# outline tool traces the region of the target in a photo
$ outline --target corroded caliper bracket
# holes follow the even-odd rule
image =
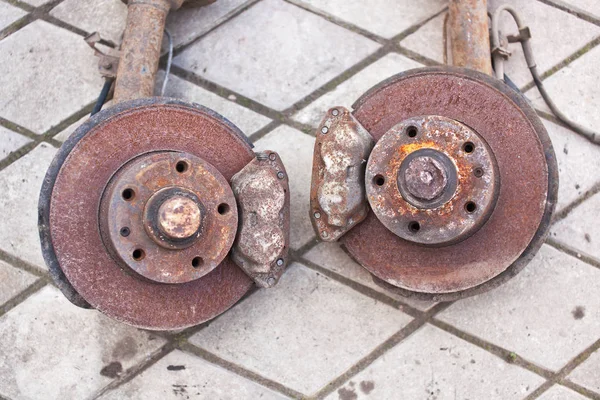
[[[343,107],[335,107],[328,111],[317,132],[317,138],[314,149],[311,193],[310,198],[311,207],[310,216],[314,229],[321,240],[328,241],[334,241],[338,239],[354,226],[366,218],[368,211],[368,203],[366,198],[364,177],[366,163],[374,144],[374,140],[367,130],[357,121],[349,110]]]
[[[234,262],[261,287],[271,287],[276,284],[284,271],[288,260],[289,238],[290,204],[289,185],[286,171],[277,153],[270,151],[257,153],[257,157],[231,178],[231,185],[238,204],[239,220],[238,234],[233,246],[231,256]]]

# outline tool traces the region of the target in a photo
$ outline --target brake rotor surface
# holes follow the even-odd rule
[[[551,143],[543,126],[533,110],[523,98],[503,83],[479,72],[460,68],[436,67],[413,70],[394,76],[369,91],[353,106],[355,116],[377,141],[400,123],[413,118],[413,123],[423,120],[423,116],[437,116],[454,121],[476,134],[488,148],[496,162],[499,187],[495,206],[487,219],[464,240],[440,246],[427,246],[412,240],[403,239],[386,227],[374,213],[369,213],[365,221],[348,232],[341,240],[349,253],[387,287],[395,287],[403,295],[442,301],[465,297],[488,290],[518,273],[540,247],[545,237],[556,201],[558,182],[556,161]],[[450,176],[435,175],[441,161],[421,157],[432,169],[430,175],[446,184]],[[441,194],[435,189],[412,188],[425,202]],[[366,182],[368,190],[374,178],[367,170]],[[416,148],[435,148],[440,146],[428,144]],[[393,159],[398,154],[390,154],[389,159]],[[416,169],[423,170],[423,165],[418,165]],[[378,157],[375,149],[371,156]]]
[[[96,115],[78,129],[60,149],[46,176],[40,202],[40,228],[45,257],[51,271],[59,267],[77,293],[94,307],[113,318],[142,328],[166,330],[188,327],[215,317],[236,303],[252,287],[252,280],[227,257],[223,258],[231,246],[237,227],[237,210],[228,180],[254,158],[254,154],[240,131],[226,119],[206,108],[172,99],[153,98],[121,103]],[[127,237],[142,235],[144,229],[152,239],[144,242],[147,247],[142,257],[162,259],[159,253],[185,254],[179,264],[171,257],[172,265],[158,268],[176,273],[171,281],[157,270],[130,267],[138,241],[121,243],[126,251],[121,257],[119,245],[114,248],[102,238],[101,230],[113,238],[123,234],[122,227],[128,228]],[[220,244],[199,245],[214,247],[212,255],[193,266],[196,244],[209,232]],[[125,189],[135,189],[130,199],[144,200],[146,205],[126,200]],[[218,210],[223,202],[229,206],[223,216]],[[185,220],[179,219],[179,213],[184,207],[188,212]],[[187,162],[187,170],[180,172],[178,163]],[[143,220],[126,219],[134,215],[140,215],[143,210]],[[107,214],[113,225],[102,223]],[[127,207],[137,208],[134,213],[127,213]],[[67,288],[60,287],[70,298]]]

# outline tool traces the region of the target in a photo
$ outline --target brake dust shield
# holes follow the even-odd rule
[[[377,142],[387,133],[387,142],[396,144],[398,153],[406,149],[405,140],[399,134],[409,124],[422,123],[431,144],[420,144],[412,150],[422,147],[443,148],[443,137],[439,135],[439,126],[454,126],[481,148],[479,163],[494,163],[495,184],[489,183],[485,193],[494,193],[494,198],[482,198],[490,208],[464,229],[468,234],[456,235],[457,240],[441,243],[447,238],[438,238],[434,229],[421,241],[406,239],[411,235],[392,225],[394,213],[377,212],[377,201],[387,201],[387,212],[396,204],[370,187],[372,178],[381,185],[384,181],[381,176],[370,177],[378,171],[389,171],[398,154],[377,143],[370,157],[365,180],[372,210],[364,221],[348,231],[340,240],[347,251],[354,259],[373,274],[376,282],[405,296],[438,301],[448,301],[483,292],[499,285],[519,272],[536,253],[545,238],[557,196],[558,181],[556,160],[552,146],[544,127],[532,108],[522,96],[501,82],[481,73],[466,69],[449,67],[434,67],[408,71],[395,76],[374,87],[355,103],[353,115]],[[423,154],[417,163],[429,163],[427,167],[436,170],[446,159],[432,159],[429,154]],[[464,157],[465,147],[460,149],[448,139],[448,148],[443,151],[450,157]],[[452,217],[460,225],[466,217],[461,203],[458,212],[454,208]],[[468,170],[480,175],[482,171],[469,165]],[[439,179],[450,182],[452,177],[441,174]],[[463,170],[459,164],[459,181]]]
[[[238,222],[237,207],[228,181],[255,157],[243,134],[226,119],[206,108],[172,99],[150,98],[121,103],[94,116],[79,128],[61,147],[46,176],[40,199],[40,231],[44,256],[52,274],[64,294],[76,305],[93,307],[113,318],[141,328],[160,330],[182,329],[209,320],[232,306],[253,286],[253,282],[227,255],[235,238]],[[185,209],[186,220],[180,220],[181,209]],[[164,259],[166,264],[144,263]],[[203,242],[193,242],[198,236]],[[199,252],[206,257],[194,257]]]

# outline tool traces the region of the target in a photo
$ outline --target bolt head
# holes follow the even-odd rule
[[[448,174],[445,167],[441,162],[430,156],[421,156],[411,160],[404,174],[404,178],[407,190],[417,198],[425,200],[434,200],[442,194],[448,183]]]

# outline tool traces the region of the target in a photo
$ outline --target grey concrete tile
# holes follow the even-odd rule
[[[493,12],[500,4],[510,4],[518,10],[524,21],[531,28],[532,38],[532,46],[539,72],[544,73],[600,35],[600,27],[587,22],[565,12],[537,1],[511,0],[489,0],[488,5],[489,10]],[[407,38],[401,41],[401,45],[409,49],[441,63],[443,62],[443,17],[439,17],[426,24]],[[532,81],[531,76],[526,64],[520,44],[510,44],[509,49],[513,54],[505,65],[505,73],[520,87]],[[500,24],[502,31],[511,34],[516,32],[515,24],[507,14]]]
[[[225,21],[241,9],[251,3],[251,1],[245,0],[220,0],[209,5],[198,8],[182,8],[169,13],[166,26],[173,37],[174,46],[178,47],[189,43],[198,37],[214,28],[216,26]]]
[[[205,399],[209,400],[218,399],[262,399],[267,400],[288,398],[244,378],[199,358],[176,349],[160,360],[155,364],[132,380],[100,397],[103,400],[138,399],[150,400]]]
[[[600,213],[600,193],[599,193],[586,200],[571,211],[567,217],[555,223],[551,228],[551,237],[582,253],[600,260],[600,226],[597,218]]]
[[[437,62],[444,63],[443,30],[443,22],[447,13],[445,13],[431,20],[419,28],[417,31],[400,41],[400,45],[412,51]]]
[[[568,379],[590,390],[600,394],[600,350],[596,350],[593,354],[572,372],[569,374]]]
[[[300,3],[304,3],[315,9],[320,10],[343,21],[350,23],[375,34],[388,39],[421,22],[441,11],[447,6],[447,2],[443,0],[420,0],[417,7],[412,0],[381,0],[369,1],[368,5],[361,1],[333,0],[296,0]]]
[[[342,373],[409,322],[411,318],[398,310],[378,302],[304,267],[294,263],[285,273],[277,286],[267,290],[261,290],[220,317],[190,339],[191,342],[225,359],[307,395],[315,392]]]
[[[244,132],[248,137],[269,123],[271,119],[244,107],[230,100],[225,99],[213,93],[195,85],[173,75],[170,75],[165,94],[165,96],[176,98],[191,102],[197,103],[214,110],[233,123]],[[155,95],[159,95],[164,77],[164,72],[160,71],[157,80]]]
[[[15,268],[8,264],[0,260],[0,306],[15,296],[20,293],[30,285],[35,282],[37,278],[33,275],[22,270]]]
[[[594,171],[600,171],[600,147],[592,144],[587,140],[581,136],[552,122],[542,119],[552,141],[555,151],[558,163],[559,175],[559,187],[557,212],[575,200],[581,195],[593,187],[596,183],[600,182],[600,177]]]
[[[282,110],[290,106],[345,70],[375,51],[380,45],[300,8],[280,0],[263,0],[192,45],[175,58],[174,63],[207,79],[275,109]]]
[[[304,256],[305,259],[311,262],[354,281],[384,294],[394,299],[399,300],[406,304],[422,311],[426,311],[435,305],[436,302],[422,301],[406,298],[386,290],[373,282],[372,276],[367,270],[351,259],[341,247],[338,243],[328,243],[322,242],[308,251]]]
[[[4,29],[13,23],[27,14],[27,12],[19,8],[4,2],[0,2],[0,30]]]
[[[558,108],[571,119],[578,123],[596,131],[600,131],[600,114],[597,106],[600,100],[600,70],[597,66],[600,62],[600,46],[597,46],[581,57],[544,80],[544,86]],[[536,108],[550,113],[537,89],[534,88],[526,92],[527,97],[531,100]]]
[[[38,133],[43,133],[79,110],[96,98],[102,87],[102,80],[97,71],[97,59],[81,37],[69,31],[57,27],[41,20],[37,20],[4,39],[0,43],[0,85],[2,92],[0,99],[0,116]]]
[[[500,287],[484,294],[456,302],[437,317],[442,320],[460,329],[515,353],[536,364],[551,370],[558,370],[597,339],[600,331],[600,302],[598,298],[600,291],[600,270],[582,262],[545,244],[529,265],[517,276]]]
[[[355,101],[363,94],[372,87],[385,79],[406,70],[416,68],[424,66],[423,65],[396,53],[391,53],[362,70],[358,73],[339,85],[331,91],[325,94],[295,114],[292,118],[299,122],[310,125],[316,128],[326,114],[327,110],[335,106],[342,106],[350,108]]]
[[[315,139],[295,129],[285,126],[280,126],[259,140],[255,144],[255,151],[270,150],[278,152],[285,166],[290,182],[290,204],[291,212],[290,235],[291,247],[296,250],[309,242],[315,235],[309,217],[309,197],[312,167],[312,158]]]
[[[81,29],[89,33],[95,32],[99,32],[102,38],[111,41],[116,44],[120,44],[123,31],[125,27],[127,12],[127,6],[120,0],[66,0],[51,10],[50,15]]]
[[[595,0],[551,0],[555,3],[564,4],[569,5],[571,9],[581,10],[588,13],[598,19],[600,19],[600,4]]]
[[[556,384],[536,399],[541,400],[587,400],[587,397],[583,396],[576,392],[563,386],[558,385]]]
[[[28,138],[10,130],[1,126],[0,127],[0,161],[8,156],[13,152],[31,141],[32,140]]]
[[[9,253],[40,268],[46,268],[42,255],[37,226],[37,211],[39,194],[46,171],[56,153],[56,149],[48,144],[42,143],[32,151],[0,172],[0,208],[3,212],[3,218],[0,218],[0,248]]]
[[[523,398],[542,383],[544,379],[529,371],[508,363],[484,350],[430,325],[426,325],[387,352],[367,368],[352,378],[326,399],[398,399],[409,400],[494,399],[503,400]]]
[[[164,344],[164,340],[151,334],[111,320],[94,310],[84,310],[73,305],[54,287],[46,286],[0,318],[0,354],[6,355],[0,359],[0,394],[15,399],[77,399],[86,398],[132,367],[147,359]]]

